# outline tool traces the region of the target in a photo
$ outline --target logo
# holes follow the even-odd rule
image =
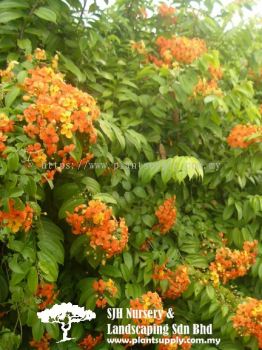
[[[96,318],[96,314],[91,310],[87,310],[86,311],[84,307],[80,307],[69,302],[69,303],[56,304],[51,308],[37,313],[38,318],[44,323],[57,323],[61,325],[61,329],[63,332],[63,338],[57,343],[69,341],[74,338],[68,337],[68,333],[71,329],[72,323],[77,323],[82,322],[87,320],[90,321]]]

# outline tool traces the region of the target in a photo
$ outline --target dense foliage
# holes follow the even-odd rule
[[[120,345],[110,346],[105,340],[106,310],[108,306],[139,308],[174,308],[176,324],[213,323],[213,338],[221,338],[220,350],[262,349],[262,248],[261,244],[262,188],[262,128],[261,124],[262,104],[262,62],[261,19],[236,24],[233,19],[251,7],[250,1],[235,1],[214,11],[220,0],[173,1],[172,5],[156,5],[149,0],[117,0],[114,5],[102,11],[94,2],[88,9],[78,0],[1,0],[0,5],[0,62],[1,66],[0,155],[0,234],[1,259],[0,276],[0,349],[90,349],[125,349]],[[97,311],[96,321],[72,324],[72,341],[56,344],[60,337],[58,324],[42,324],[35,314],[54,303],[70,302]],[[193,345],[192,349],[210,350],[217,349],[213,345]],[[159,350],[175,349],[160,344]]]

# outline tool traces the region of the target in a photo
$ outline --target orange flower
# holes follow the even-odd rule
[[[134,323],[139,324],[145,325],[154,324],[160,324],[164,322],[166,316],[166,312],[163,310],[163,306],[162,301],[158,293],[149,291],[145,294],[144,294],[139,298],[134,299],[130,301],[130,308],[133,310],[154,310],[154,309],[163,311],[163,315],[162,319],[146,318],[135,318],[133,319]]]
[[[10,120],[8,116],[4,113],[0,113],[0,132],[6,133],[10,132],[14,130],[14,121]]]
[[[164,294],[162,296],[163,298],[176,299],[182,295],[182,293],[186,291],[190,283],[190,279],[189,279],[187,266],[182,265],[178,267],[175,271],[173,271],[167,268],[165,264],[161,265],[156,265],[154,271],[152,278],[159,281],[166,280],[168,281],[168,287]]]
[[[132,50],[137,51],[139,54],[144,55],[146,54],[145,44],[143,40],[138,42],[132,41],[131,42],[131,46]]]
[[[167,5],[168,4],[163,3],[162,2],[158,8],[159,14],[162,17],[171,17],[175,14],[176,10],[175,8]]]
[[[208,69],[212,79],[217,80],[221,80],[223,76],[223,72],[221,68],[219,67],[215,67],[211,65],[210,65]]]
[[[35,143],[35,144],[27,146],[26,150],[27,152],[30,156],[37,167],[41,168],[45,164],[47,159],[47,155],[45,154],[43,149],[41,148],[41,144],[39,143]]]
[[[112,216],[112,209],[107,207],[105,204],[97,200],[90,200],[88,206],[82,205],[75,208],[73,214],[67,213],[66,221],[72,226],[72,234],[87,234],[90,238],[90,246],[94,249],[99,248],[105,252],[106,258],[109,258],[116,254],[122,253],[128,241],[128,229],[123,218],[118,221]]]
[[[215,95],[220,96],[222,95],[222,91],[221,90],[218,86],[217,80],[214,79],[210,80],[209,81],[204,78],[205,79],[200,79],[194,89],[193,95],[195,96],[200,95],[206,97],[204,96]]]
[[[31,139],[34,139],[38,148],[35,157],[32,156],[33,160],[37,167],[42,167],[43,163],[49,161],[53,162],[54,158],[61,163],[61,169],[66,168],[64,165],[71,163],[72,167],[79,167],[83,162],[84,166],[93,156],[89,151],[90,145],[96,142],[97,134],[93,123],[99,116],[99,110],[93,97],[88,94],[65,82],[61,73],[55,72],[53,68],[46,66],[29,69],[29,77],[24,80],[23,87],[25,94],[24,99],[31,102],[28,107],[24,110],[22,118],[24,131]],[[80,161],[76,161],[71,153],[76,146],[73,141],[75,140],[75,135],[79,141],[81,138],[81,145],[84,152],[83,157]],[[45,51],[37,49],[35,53],[35,57],[41,60],[45,59]],[[29,153],[34,151],[31,145],[28,149]]]
[[[23,210],[21,210],[15,209],[15,203],[13,199],[9,199],[8,206],[8,212],[2,211],[0,211],[0,226],[7,227],[11,230],[12,233],[16,233],[20,230],[27,232],[29,231],[32,225],[33,215],[33,210],[28,203],[25,206]]]
[[[104,308],[107,304],[107,301],[105,297],[104,298],[104,293],[110,294],[109,295],[110,297],[115,298],[117,294],[118,290],[114,282],[110,279],[107,281],[105,281],[102,279],[99,280],[94,282],[93,285],[93,289],[97,292],[97,296],[98,298],[96,302],[96,306],[100,308]]]
[[[256,241],[250,242],[244,242],[242,251],[236,250],[232,250],[226,247],[219,248],[216,253],[215,261],[210,264],[209,269],[213,272],[212,279],[219,277],[225,285],[229,281],[245,275],[252,265],[255,263],[258,252],[257,245],[258,247],[258,241],[254,240]]]
[[[246,124],[248,125],[243,125],[239,124],[234,127],[231,131],[227,139],[227,141],[228,145],[232,148],[246,148],[250,145],[257,142],[262,142],[262,128],[261,126]],[[249,140],[246,139],[250,137],[257,134],[259,135]]]
[[[86,350],[91,350],[102,341],[103,335],[101,334],[98,336],[94,337],[90,334],[89,334],[77,345],[79,345],[81,349]]]
[[[175,224],[176,220],[177,212],[175,206],[176,195],[164,201],[164,203],[156,210],[155,214],[158,219],[159,223],[152,228],[155,229],[160,229],[160,232],[163,234],[167,233],[172,227]]]
[[[166,37],[161,36],[156,40],[156,44],[158,48],[158,52],[160,57],[160,60],[153,55],[149,55],[149,60],[156,64],[160,66],[164,65],[169,66],[176,63],[176,61],[182,63],[186,64],[190,64],[205,53],[207,49],[205,41],[198,38],[192,38],[192,39],[185,37],[180,37],[174,36],[169,39],[164,38]]]
[[[255,336],[257,339],[259,348],[262,349],[262,301],[252,298],[246,298],[246,301],[243,303],[238,305],[236,313],[232,319],[234,327],[241,336]]]
[[[0,133],[0,156],[2,152],[3,153],[6,148],[5,141],[7,140],[7,136],[5,136],[2,132],[1,130]]]
[[[50,350],[49,344],[49,340],[52,338],[46,333],[41,339],[42,340],[38,341],[33,340],[29,342],[30,346],[38,350]]]
[[[45,50],[38,48],[34,51],[34,57],[38,60],[45,60],[47,59]]]
[[[41,283],[43,284],[39,284],[37,289],[36,296],[40,298],[42,300],[40,304],[38,304],[38,308],[41,310],[43,310],[48,306],[54,304],[55,301],[59,292],[56,292],[55,289],[55,285],[50,283]]]

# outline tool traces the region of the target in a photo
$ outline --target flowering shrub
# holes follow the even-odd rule
[[[36,341],[34,340],[30,341],[30,345],[32,349],[33,348],[37,350],[48,350],[50,349],[49,345],[49,341],[51,337],[47,334],[45,334],[41,339],[40,341]]]
[[[190,280],[188,274],[188,270],[186,266],[182,266],[182,265],[177,268],[175,272],[169,269],[164,265],[161,266],[155,266],[153,277],[156,280],[162,281],[165,280],[168,282],[168,286],[166,291],[162,294],[163,298],[167,298],[174,299],[179,298],[182,294],[182,293],[186,291],[190,283]]]
[[[156,210],[155,214],[157,218],[159,223],[153,227],[155,228],[153,229],[159,229],[162,234],[166,233],[172,228],[176,221],[177,211],[176,213],[175,202],[176,197],[174,196],[175,197],[165,200],[163,204]]]
[[[102,338],[102,335],[97,336],[93,337],[92,335],[88,334],[79,344],[80,348],[84,350],[92,350],[97,345],[101,342]]]
[[[215,262],[211,263],[209,269],[215,274],[222,280],[222,283],[226,284],[230,280],[234,279],[240,276],[244,276],[254,263],[255,263],[257,254],[257,247],[258,241],[249,242],[245,241],[243,245],[243,251],[235,250],[232,251],[230,248],[225,247],[217,249]]]
[[[143,341],[152,340],[156,335],[134,334],[120,334],[121,344],[110,344],[107,326],[110,308],[131,308],[134,318],[112,319],[112,326],[162,326],[203,324],[212,326],[212,335],[202,333],[203,339],[214,338],[222,340],[214,346],[220,350],[257,350],[261,347],[261,287],[262,283],[261,216],[262,208],[261,185],[261,105],[261,79],[262,65],[261,24],[258,19],[246,20],[244,26],[236,23],[239,13],[245,13],[247,4],[241,1],[220,5],[214,0],[198,2],[199,7],[189,1],[167,3],[148,1],[118,1],[102,11],[97,3],[73,0],[9,1],[0,1],[1,40],[0,45],[0,272],[0,349],[8,350],[29,349],[75,350],[80,349],[115,350],[152,348],[152,344],[131,343],[139,335]],[[57,323],[43,323],[36,314],[41,310],[49,312],[65,302],[96,312],[96,319],[83,322],[64,320],[63,340],[70,327],[70,337],[58,344],[62,333]],[[211,344],[196,344],[191,326],[189,334],[158,334],[158,339],[186,339],[182,345],[161,343],[153,345],[157,349],[212,349]],[[142,318],[137,311],[162,310],[162,319]],[[171,310],[175,318],[167,316]]]
[[[67,222],[72,225],[74,234],[85,234],[90,237],[90,245],[94,250],[98,248],[102,249],[105,253],[106,258],[110,258],[114,255],[122,252],[126,245],[128,240],[128,229],[123,218],[118,221],[112,216],[112,209],[108,208],[105,204],[99,201],[89,201],[88,206],[84,205],[81,205],[75,208],[73,214],[67,213]]]
[[[58,294],[59,293],[55,291],[55,287],[53,284],[49,283],[43,283],[38,285],[36,295],[39,299],[40,297],[41,303],[37,305],[39,309],[42,310],[47,309],[45,308],[55,303],[56,298]]]
[[[258,344],[261,349],[262,345],[262,304],[261,300],[259,300],[252,298],[248,298],[244,303],[239,304],[236,313],[232,319],[234,328],[236,329],[241,336],[247,336],[251,335],[256,337],[258,341]]]
[[[144,294],[140,297],[130,301],[130,307],[133,312],[137,310],[159,310],[163,311],[163,307],[162,300],[158,294],[159,293],[153,292],[146,292],[148,293]],[[139,324],[145,325],[156,324],[160,324],[164,322],[166,316],[164,311],[161,319],[149,318],[144,317],[142,318],[137,317],[139,318],[134,317],[133,319],[134,323]]]
[[[159,55],[159,59],[152,55],[149,56],[149,60],[155,63],[157,66],[166,65],[170,66],[176,61],[180,63],[186,64],[190,64],[206,52],[207,50],[205,41],[198,38],[191,39],[186,37],[180,37],[174,36],[170,39],[160,36],[162,37],[157,38],[156,43]]]
[[[118,291],[117,288],[112,280],[110,278],[107,282],[101,279],[99,280],[94,282],[93,284],[93,288],[97,293],[98,298],[96,302],[96,306],[100,308],[104,308],[107,304],[107,300],[104,296],[104,293],[108,293],[110,297],[114,298],[115,297],[116,297]]]
[[[29,231],[32,225],[33,217],[33,210],[27,202],[26,204],[22,210],[18,209],[15,208],[16,202],[12,199],[11,198],[8,202],[8,207],[7,211],[0,211],[0,226],[9,228],[10,232],[15,233],[21,230],[25,231],[25,232]]]
[[[262,140],[261,133],[262,131],[261,127],[254,125],[236,125],[231,131],[227,139],[227,142],[230,147],[235,148],[246,148],[250,145],[256,142],[261,142]],[[251,137],[254,135],[256,137]]]

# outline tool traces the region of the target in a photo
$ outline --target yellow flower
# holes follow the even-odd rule
[[[14,233],[18,232],[21,226],[21,222],[13,220],[8,220],[7,227],[11,229],[9,230],[13,231],[11,232]]]
[[[77,108],[77,101],[73,98],[65,97],[67,98],[61,98],[61,100],[59,101],[62,105],[63,107],[68,108],[72,110],[76,108]]]
[[[52,64],[52,68],[56,70],[58,67],[58,63],[59,57],[57,53],[53,58],[52,61],[51,66]]]
[[[40,168],[43,167],[43,166],[46,162],[47,158],[46,153],[45,155],[42,151],[40,154],[33,158],[33,162],[37,165],[36,166]]]
[[[61,134],[66,136],[68,138],[72,138],[73,136],[72,132],[73,124],[71,123],[65,123],[62,125]]]
[[[50,92],[51,96],[53,96],[57,94],[57,91],[58,93],[60,89],[59,86],[55,85],[52,84],[50,87]]]
[[[71,119],[70,120],[71,112],[69,111],[64,112],[61,116],[60,119],[60,121],[63,123],[70,123]]]
[[[38,48],[34,51],[34,55],[37,60],[46,60],[47,56],[46,58],[46,54],[45,50],[43,50],[39,48]]]

